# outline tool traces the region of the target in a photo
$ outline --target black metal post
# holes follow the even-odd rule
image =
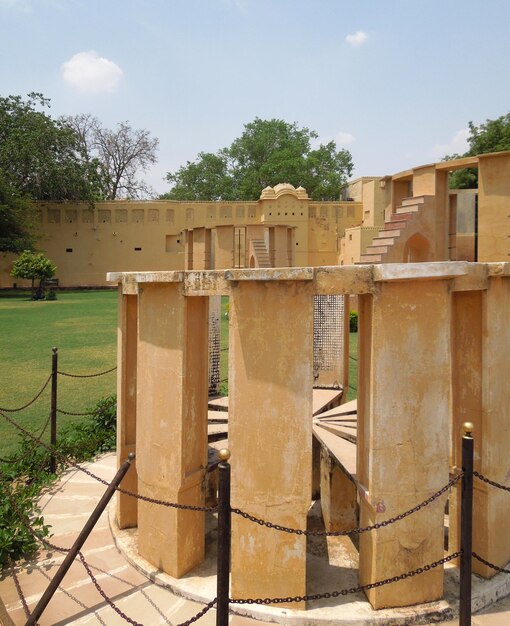
[[[120,467],[112,481],[107,488],[73,545],[70,549],[61,565],[52,579],[43,595],[28,619],[25,626],[34,626],[42,614],[73,562],[98,520],[104,510],[114,494],[116,489],[129,469],[135,457],[131,452],[126,460]]]
[[[231,538],[231,519],[230,496],[230,465],[228,461],[230,457],[230,451],[227,449],[222,449],[219,453],[221,461],[218,466],[218,526],[217,549],[217,594],[216,617],[216,626],[228,626],[229,618],[229,586],[230,564]]]
[[[463,472],[461,494],[461,529],[460,546],[462,553],[460,560],[460,590],[459,613],[459,626],[471,626],[471,595],[472,573],[472,528],[473,506],[473,463],[474,449],[472,433],[474,424],[468,422],[463,424],[464,434],[462,438],[462,468]]]
[[[58,371],[58,347],[52,347],[52,367],[51,390],[51,401],[50,424],[50,443],[52,448],[56,445],[57,439],[57,393]],[[50,458],[50,472],[55,474],[56,468],[56,459],[54,454],[52,451]]]

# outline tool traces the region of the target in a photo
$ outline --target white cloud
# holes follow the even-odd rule
[[[81,92],[93,93],[110,92],[116,91],[123,74],[122,70],[117,64],[110,60],[99,56],[98,52],[92,51],[87,52],[80,52],[72,56],[69,60],[62,64],[61,69],[64,80],[72,87]]]
[[[442,158],[447,155],[457,154],[461,154],[467,151],[469,147],[467,140],[469,136],[469,130],[468,128],[457,131],[449,143],[445,144],[436,144],[431,151],[432,155],[437,158]]]
[[[338,146],[343,146],[350,145],[355,142],[355,137],[351,133],[343,132],[339,132],[335,135],[334,140]]]
[[[358,47],[364,44],[367,40],[369,36],[366,32],[360,30],[355,33],[347,35],[345,39],[347,43],[354,47]]]

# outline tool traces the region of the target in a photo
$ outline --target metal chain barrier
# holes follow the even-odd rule
[[[248,520],[263,526],[291,534],[310,536],[347,536],[353,534],[359,534],[382,528],[401,520],[417,512],[430,504],[442,495],[461,479],[463,473],[461,472],[452,479],[443,487],[427,499],[409,510],[396,516],[370,526],[363,527],[359,527],[346,531],[323,531],[319,530],[313,531],[291,528],[269,522],[256,517],[237,508],[232,508],[232,513],[236,514]]]
[[[27,458],[32,455],[34,451],[40,443],[50,423],[51,417],[50,413],[43,427],[37,438],[37,440],[31,448],[26,451],[23,455],[11,459],[0,457],[0,463],[10,464],[14,464],[26,459]]]
[[[101,596],[116,613],[123,619],[134,626],[142,626],[144,625],[134,620],[125,614],[107,595],[98,582],[89,565],[80,550],[78,554],[80,560],[93,584]],[[216,603],[216,598],[204,606],[202,610],[198,612],[195,616],[184,622],[179,624],[178,626],[189,626],[195,622],[208,612]]]
[[[119,487],[117,491],[125,495],[150,503],[166,507],[184,510],[188,510],[202,512],[211,512],[213,513],[217,511],[217,507],[210,507],[194,505],[187,505],[156,499],[129,491]]]
[[[481,557],[476,553],[472,551],[472,556],[478,560],[478,561],[491,568],[498,572],[503,573],[510,574],[510,570],[503,568],[500,567],[488,561]]]
[[[102,597],[117,614],[123,619],[134,626],[144,626],[127,616],[107,595],[99,584],[93,573],[90,568],[81,551],[79,551],[78,556],[86,571],[88,575],[95,587]]]
[[[90,374],[75,374],[59,371],[57,371],[58,374],[62,376],[74,378],[89,378],[98,377],[112,372],[116,370],[117,366],[114,367],[107,370],[96,373]]]
[[[483,482],[497,488],[505,491],[510,492],[510,487],[503,485],[502,484],[487,478],[478,472],[477,471],[473,471],[473,475]]]
[[[237,604],[254,604],[263,605],[310,601],[324,599],[335,598],[369,590],[406,579],[427,572],[460,556],[463,551],[458,551],[439,560],[403,574],[372,583],[350,588],[317,594],[309,594],[301,596],[290,597],[266,598],[229,599],[230,603]]]
[[[90,416],[94,414],[92,411],[84,412],[72,412],[59,409],[56,409],[56,412],[63,415],[70,416]]]
[[[9,564],[11,568],[13,578],[17,593],[20,599],[26,618],[30,618],[30,613],[27,602],[21,587],[16,571],[15,567],[11,559],[9,559]]]
[[[33,399],[24,405],[18,408],[12,409],[0,407],[0,411],[8,412],[10,413],[19,412],[27,408],[36,402],[45,390],[50,382],[52,376],[50,374],[40,390]]]

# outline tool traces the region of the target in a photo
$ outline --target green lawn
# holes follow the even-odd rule
[[[349,387],[347,397],[347,401],[357,398],[358,374],[358,332],[351,332],[349,336]]]
[[[117,291],[106,291],[59,292],[57,301],[31,301],[10,292],[0,294],[0,407],[17,408],[33,398],[51,372],[51,347],[56,346],[59,350],[59,371],[75,373],[92,373],[114,367],[116,361]],[[60,376],[58,380],[58,405],[60,409],[75,412],[83,412],[93,406],[99,398],[115,393],[116,387],[115,371],[104,376],[87,379],[76,379]],[[19,413],[8,413],[23,425],[34,429],[42,427],[48,416],[50,405],[50,392],[49,387],[34,405]],[[2,419],[0,426],[0,456],[13,451],[18,441],[15,429]],[[58,415],[59,426],[84,418]]]

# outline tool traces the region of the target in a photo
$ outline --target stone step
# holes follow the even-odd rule
[[[390,237],[378,236],[380,237],[375,237],[372,241],[372,246],[389,246],[393,245],[394,241],[395,241],[396,237]],[[397,231],[392,231],[395,232]]]
[[[375,245],[371,244],[373,245],[368,246],[365,254],[384,254],[387,252],[388,248],[387,246],[379,246]]]
[[[401,202],[401,206],[409,206],[419,204],[424,204],[425,202],[425,196],[420,196],[404,198],[403,198]]]
[[[397,229],[384,229],[386,230],[379,231],[379,237],[382,238],[391,238],[394,240],[400,236],[401,232],[401,230]]]
[[[380,254],[365,254],[360,256],[360,264],[374,263],[378,263],[382,261],[382,255]]]
[[[384,226],[385,226],[384,231],[388,231],[404,229],[405,228],[407,224],[407,220],[403,221],[399,221],[395,220],[395,221],[386,222]]]
[[[396,212],[397,215],[400,215],[408,213],[415,213],[419,212],[420,208],[419,205],[407,205],[405,206],[401,206],[397,207]]]
[[[399,221],[406,221],[410,220],[413,216],[415,212],[406,211],[405,212],[399,213],[395,213],[391,214],[390,221],[390,222]]]

